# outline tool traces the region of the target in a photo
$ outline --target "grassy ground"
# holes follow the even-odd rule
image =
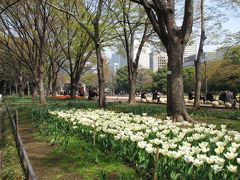
[[[0,151],[1,155],[0,162],[1,165],[0,170],[0,179],[16,179],[21,180],[25,179],[24,176],[18,156],[17,149],[16,149],[14,140],[11,129],[10,124],[8,117],[8,114],[5,112],[0,112],[0,127],[1,132],[0,137]]]
[[[192,107],[188,107],[188,110],[191,116],[196,120],[200,122],[210,123],[219,125],[220,124],[225,124],[231,129],[232,129],[240,131],[240,111],[231,109],[222,109],[206,108],[202,108],[198,111],[194,111],[193,112]],[[127,104],[122,104],[108,103],[107,105],[107,109],[117,111],[125,112],[127,113],[131,112],[135,114],[139,114],[146,113],[151,116],[156,116],[162,118],[160,119],[165,119],[166,117],[166,107],[165,105],[155,104],[147,104],[139,103],[135,105],[131,106]],[[80,108],[98,108],[97,102],[93,101],[75,100],[70,100],[52,99],[47,98],[47,102],[52,104],[53,103],[58,104],[58,106],[66,106],[69,108],[73,107]],[[9,96],[5,98],[4,97],[5,102],[14,103],[16,103],[16,105],[19,105],[23,103],[31,103],[31,97],[27,97],[21,98],[14,96]],[[34,103],[34,106],[38,105],[38,103]]]
[[[37,129],[33,126],[30,120],[30,114],[20,110],[19,114],[19,118],[20,122],[19,127],[20,134],[23,140],[24,145],[28,154],[36,175],[42,179],[92,179],[137,179],[137,176],[133,168],[129,167],[121,162],[116,161],[114,157],[107,156],[101,152],[98,148],[94,146],[90,143],[84,141],[79,138],[71,138],[68,146],[67,150],[63,152],[58,145],[51,145],[49,142],[52,137],[43,137],[39,134]]]

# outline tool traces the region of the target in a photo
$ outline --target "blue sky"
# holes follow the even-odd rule
[[[235,33],[239,31],[240,31],[240,18],[232,17],[233,18],[229,18],[229,20],[228,20],[224,23],[223,24],[223,28],[230,31],[231,33]],[[208,51],[207,52],[216,50],[217,48],[221,46],[222,45],[205,45],[204,50],[204,51]]]
[[[228,19],[222,24],[223,28],[231,32],[231,33],[235,33],[239,31],[240,31],[240,15],[238,10],[238,12],[230,9],[223,9],[222,7],[222,10],[226,15]],[[218,48],[222,46],[220,45],[205,45],[204,47],[204,51],[207,52],[215,51]],[[105,53],[110,59],[112,52],[112,50],[108,49],[106,49]],[[211,6],[211,5],[216,6],[216,4],[213,5],[213,2],[210,0],[206,0],[208,1],[207,4]],[[196,43],[198,44],[198,39]],[[238,14],[238,18],[237,16]]]
[[[235,33],[240,31],[240,9],[238,8],[234,9],[233,7],[228,6],[228,8],[220,7],[219,8],[219,4],[215,3],[218,1],[213,2],[215,1],[210,0],[206,0],[206,5],[211,7],[213,6],[217,7],[217,11],[218,10],[225,14],[227,19],[222,23],[223,28],[232,33]],[[205,45],[204,50],[207,51],[213,51],[217,49],[217,48],[221,46],[222,45]]]

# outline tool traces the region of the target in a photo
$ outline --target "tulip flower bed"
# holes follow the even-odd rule
[[[188,178],[199,179],[235,179],[240,178],[240,133],[236,131],[228,131],[224,125],[218,128],[214,125],[200,124],[193,124],[186,122],[174,123],[169,120],[163,120],[150,117],[145,114],[141,116],[130,113],[115,113],[111,111],[84,109],[73,109],[69,110],[61,110],[49,111],[53,118],[63,121],[72,127],[74,133],[91,141],[107,153],[109,152],[113,153],[120,159],[134,165],[138,173],[144,177],[151,177],[155,175],[160,179],[183,179]]]

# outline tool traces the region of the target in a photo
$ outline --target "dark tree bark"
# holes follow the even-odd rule
[[[105,94],[105,80],[104,73],[103,69],[104,59],[102,55],[102,49],[100,44],[96,44],[96,53],[98,61],[97,62],[98,81],[99,85],[99,107],[101,108],[105,108],[106,106],[106,104],[105,99],[106,101]]]
[[[99,0],[98,3],[96,15],[92,23],[93,23],[94,29],[94,40],[96,52],[97,60],[97,66],[99,91],[99,106],[100,108],[104,108],[106,107],[105,96],[105,82],[103,65],[104,63],[104,59],[102,53],[102,47],[100,39],[100,30],[99,23],[102,11],[103,4],[103,0]]]
[[[204,16],[204,0],[201,0],[200,5],[200,17],[201,33],[199,47],[196,61],[195,62],[195,78],[196,82],[195,87],[195,94],[194,105],[194,109],[196,110],[200,109],[200,104],[201,86],[201,61],[203,53],[203,49],[205,38],[206,40],[205,33]]]
[[[12,85],[10,81],[8,82],[9,88],[9,95],[12,95]]]
[[[184,16],[181,28],[176,25],[175,14],[175,1],[173,0],[164,1],[160,0],[149,1],[145,0],[132,0],[132,1],[142,5],[144,8],[152,24],[155,31],[158,35],[161,40],[167,51],[168,57],[168,74],[167,81],[168,79],[167,90],[168,88],[167,97],[167,111],[168,115],[172,116],[174,121],[179,121],[186,120],[194,122],[192,118],[188,114],[185,107],[185,103],[183,93],[183,79],[182,75],[183,67],[183,53],[186,45],[191,35],[192,30],[193,18],[193,0],[185,0],[184,12]]]
[[[19,78],[19,90],[18,88],[19,92],[19,97],[23,97],[24,95],[24,86],[25,88],[24,84],[22,72],[20,72],[19,75],[18,80]]]
[[[27,89],[27,95],[30,96],[30,86],[28,76],[27,79],[26,83]]]
[[[40,104],[44,105],[46,102],[45,93],[44,82],[43,77],[44,79],[44,74],[45,56],[44,51],[46,43],[46,41],[47,25],[49,20],[50,14],[48,11],[47,7],[46,9],[46,4],[44,4],[40,2],[36,2],[36,7],[35,26],[36,31],[38,35],[37,39],[36,40],[38,44],[37,47],[38,51],[37,61],[38,59],[37,74],[37,82],[39,97]]]
[[[17,97],[18,95],[18,84],[15,80],[15,93]]]
[[[36,85],[34,83],[33,87],[32,98],[32,102],[35,102],[36,101],[37,93],[38,89]]]
[[[52,70],[51,85],[51,92],[54,97],[57,93],[57,81],[58,77],[59,67],[57,67],[57,63],[56,62],[52,62]]]

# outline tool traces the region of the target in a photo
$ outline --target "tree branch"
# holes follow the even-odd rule
[[[187,42],[190,37],[192,31],[193,19],[193,0],[186,0],[185,2],[184,19],[182,24],[182,28],[181,29],[183,38],[185,42],[183,43]]]
[[[67,14],[73,17],[77,22],[89,35],[92,39],[94,41],[95,41],[95,37],[93,33],[89,30],[89,28],[78,20],[78,18],[72,13],[73,12],[67,11],[56,6],[43,0],[43,2],[50,6],[51,7],[59,11]]]
[[[11,3],[6,7],[2,10],[0,11],[0,15],[1,14],[9,8],[19,2],[21,0],[16,0],[15,2]]]

